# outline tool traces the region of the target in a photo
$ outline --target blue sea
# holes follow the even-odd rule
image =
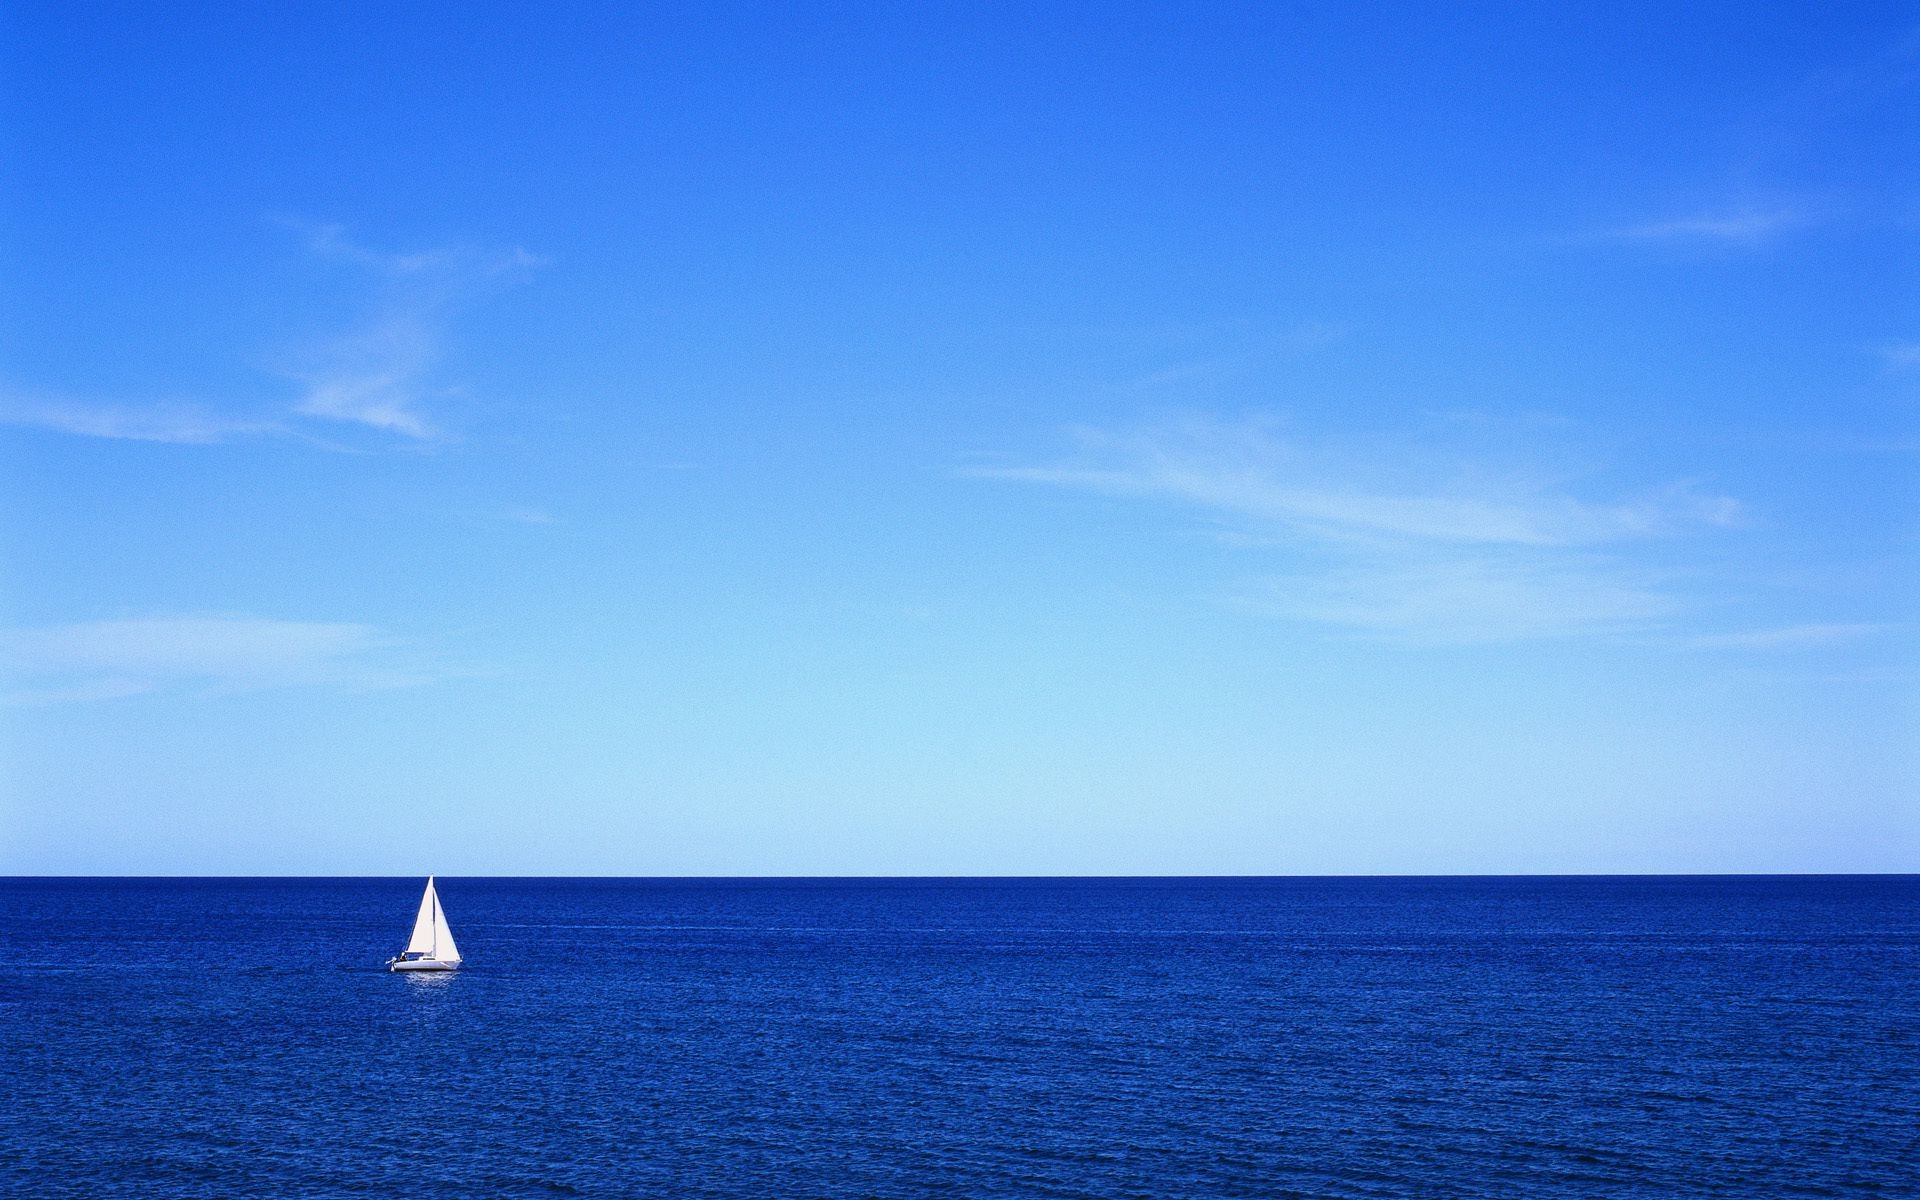
[[[475,1197],[1759,1197],[1920,1195],[1920,877],[713,880],[442,878],[439,892],[468,965],[455,975],[391,975],[380,966],[408,934],[423,879],[16,879],[0,881],[0,1194],[22,1197],[452,1196]]]

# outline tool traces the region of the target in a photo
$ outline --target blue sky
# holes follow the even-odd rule
[[[1209,873],[1920,870],[1917,612],[1920,27],[1907,5],[1029,6],[81,6],[22,3],[1,16],[0,387],[6,706],[0,714],[0,871],[74,873]]]

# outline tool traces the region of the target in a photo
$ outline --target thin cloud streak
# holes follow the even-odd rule
[[[172,615],[90,621],[0,632],[0,659],[15,686],[5,698],[16,705],[107,699],[161,691],[235,692],[298,687],[330,687],[358,690],[412,686],[430,681],[430,674],[391,662],[404,643],[361,623],[297,621],[238,615]]]
[[[1200,379],[1225,376],[1243,370],[1264,359],[1309,353],[1336,342],[1349,333],[1350,327],[1344,323],[1309,321],[1278,330],[1264,330],[1237,325],[1224,330],[1207,330],[1200,338],[1214,346],[1210,352],[1185,358],[1148,372],[1131,381],[1137,386],[1152,388],[1188,384]]]
[[[343,226],[284,220],[280,223],[299,232],[313,256],[350,266],[370,283],[369,314],[348,330],[317,339],[302,353],[283,355],[275,373],[301,387],[297,399],[261,402],[262,416],[238,415],[195,404],[0,397],[0,423],[44,429],[82,437],[145,441],[181,445],[212,445],[246,437],[296,436],[327,445],[311,434],[315,422],[353,425],[420,443],[446,436],[431,412],[431,401],[453,389],[434,386],[433,377],[445,354],[449,327],[459,306],[491,287],[510,283],[546,261],[522,249],[486,250],[458,245],[411,253],[385,253],[353,242]]]
[[[0,399],[0,423],[47,430],[76,436],[185,445],[212,445],[244,437],[287,433],[284,423],[268,420],[251,420],[226,416],[197,406],[164,404],[149,406],[125,405],[99,405],[67,400],[52,401],[12,397]]]
[[[282,216],[277,222],[301,235],[314,255],[366,268],[395,280],[429,280],[443,293],[451,286],[454,290],[474,282],[547,265],[549,259],[516,246],[502,250],[480,248],[468,245],[453,245],[412,252],[383,252],[352,240],[347,225]]]
[[[430,377],[444,354],[448,325],[459,304],[491,286],[506,282],[544,264],[546,260],[517,247],[498,252],[457,246],[412,253],[381,253],[351,240],[341,225],[285,222],[305,234],[313,253],[372,273],[379,288],[372,315],[351,332],[323,341],[300,361],[287,363],[283,371],[307,388],[294,410],[302,416],[363,426],[416,441],[433,441],[445,433],[429,414]]]
[[[1082,460],[1057,465],[967,468],[965,475],[1168,500],[1287,526],[1325,540],[1383,536],[1442,542],[1551,547],[1594,544],[1670,533],[1701,526],[1730,527],[1743,521],[1743,507],[1731,497],[1703,493],[1683,481],[1636,496],[1600,503],[1512,486],[1499,493],[1482,485],[1478,493],[1465,488],[1393,491],[1327,478],[1341,472],[1327,451],[1274,439],[1257,425],[1221,426],[1203,424],[1174,432],[1118,437],[1082,430]]]
[[[1513,641],[1628,631],[1679,613],[1682,603],[1653,584],[1604,559],[1542,562],[1529,559],[1510,561],[1470,558],[1457,560],[1381,562],[1337,566],[1316,574],[1271,579],[1259,595],[1239,598],[1241,606],[1299,620],[1341,626],[1372,634],[1419,642],[1461,643]]]
[[[1887,344],[1878,349],[1885,369],[1891,372],[1900,372],[1920,367],[1920,341]]]
[[[375,374],[333,377],[316,381],[295,410],[301,415],[360,424],[382,431],[418,440],[433,440],[439,432],[418,409],[417,397],[404,376]]]
[[[439,355],[439,339],[419,318],[395,314],[353,336],[334,343],[325,353],[328,363],[306,378],[308,391],[295,409],[301,415],[362,425],[415,440],[431,440],[440,433],[422,409],[421,382]]]
[[[1325,490],[1290,487],[1270,477],[1168,465],[1141,471],[1110,471],[1067,468],[983,468],[967,471],[973,476],[1087,489],[1118,494],[1168,498],[1290,525],[1318,536],[1389,535],[1448,542],[1549,546],[1571,546],[1660,533],[1684,524],[1735,525],[1741,517],[1738,503],[1726,497],[1694,495],[1678,484],[1666,494],[1629,503],[1595,505],[1558,495],[1511,500],[1439,495],[1398,495],[1357,490]]]
[[[1795,206],[1752,207],[1721,211],[1709,211],[1661,219],[1617,228],[1606,235],[1615,240],[1634,242],[1714,242],[1732,244],[1751,244],[1765,241],[1787,232],[1813,224],[1817,216],[1811,209]]]
[[[1682,644],[1699,649],[1803,650],[1857,642],[1887,635],[1903,627],[1892,623],[1854,622],[1850,623],[1816,623],[1695,636],[1682,639]]]
[[[1684,481],[1601,501],[1489,475],[1468,463],[1454,463],[1446,484],[1410,485],[1435,468],[1410,452],[1381,449],[1360,458],[1305,439],[1275,437],[1266,422],[1200,422],[1123,436],[1081,430],[1079,453],[1063,464],[970,468],[968,476],[1173,503],[1231,519],[1240,525],[1231,538],[1254,552],[1293,558],[1297,566],[1234,599],[1237,606],[1288,618],[1410,640],[1479,642],[1632,631],[1674,618],[1688,607],[1661,574],[1634,567],[1627,546],[1738,526],[1745,518],[1739,502]]]

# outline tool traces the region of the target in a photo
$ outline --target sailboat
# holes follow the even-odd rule
[[[386,962],[391,971],[431,971],[456,969],[462,962],[436,891],[434,878],[429,876],[406,950]]]

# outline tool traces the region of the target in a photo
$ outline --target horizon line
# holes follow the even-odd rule
[[[438,872],[401,874],[60,874],[48,873],[0,874],[0,880],[407,880],[426,878],[460,880],[588,880],[611,881],[757,882],[1054,881],[1179,881],[1541,879],[1675,879],[1920,878],[1920,868],[1900,871],[1783,871],[1563,872],[1319,873],[1279,874],[1218,873],[1214,874],[980,874],[968,875],[910,874],[724,875],[720,874],[618,875],[586,874],[571,875],[507,874],[446,875]]]

